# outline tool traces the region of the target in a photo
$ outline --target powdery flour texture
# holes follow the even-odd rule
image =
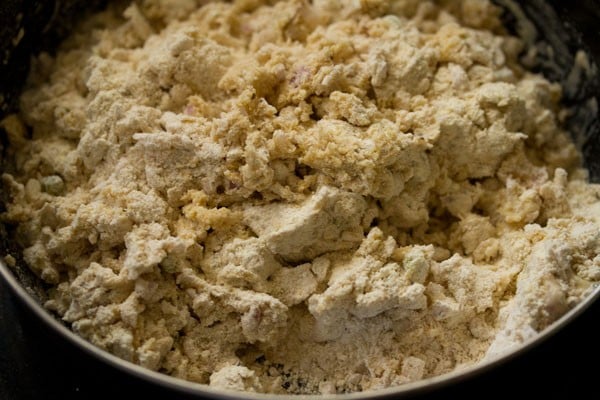
[[[578,152],[562,128],[561,87],[520,67],[517,57],[524,45],[502,28],[499,9],[484,0],[444,1],[241,0],[230,2],[143,0],[125,6],[116,5],[84,22],[53,57],[42,53],[34,61],[19,113],[3,120],[15,168],[1,178],[12,199],[1,219],[13,225],[27,265],[51,286],[46,307],[61,316],[79,335],[119,357],[180,378],[224,388],[271,393],[340,393],[387,387],[441,374],[490,358],[532,337],[579,302],[600,278],[600,187],[588,183]]]

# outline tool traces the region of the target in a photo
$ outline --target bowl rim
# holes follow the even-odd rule
[[[83,351],[108,365],[139,378],[149,383],[159,385],[182,394],[217,399],[229,400],[233,399],[264,400],[285,399],[283,400],[322,399],[351,400],[358,399],[388,399],[419,394],[457,383],[465,381],[523,354],[548,339],[590,307],[600,296],[600,284],[594,282],[592,291],[583,300],[541,332],[518,345],[478,363],[440,375],[388,388],[343,394],[295,395],[266,394],[213,388],[208,385],[192,382],[147,369],[131,362],[122,359],[94,345],[78,335],[63,324],[48,310],[43,307],[25,288],[4,261],[0,257],[0,275],[12,292],[23,304],[56,333]]]

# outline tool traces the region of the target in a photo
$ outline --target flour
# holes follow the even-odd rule
[[[577,150],[561,126],[561,87],[523,68],[517,60],[524,44],[504,33],[497,8],[485,0],[447,2],[302,0],[213,2],[145,0],[122,9],[115,6],[83,23],[52,58],[44,53],[34,60],[28,86],[21,98],[21,112],[3,120],[16,172],[1,176],[12,200],[1,219],[14,225],[26,264],[51,286],[46,307],[61,316],[79,335],[121,358],[176,377],[223,388],[272,393],[340,393],[382,388],[447,373],[509,350],[537,334],[584,298],[600,278],[600,186],[588,184]]]

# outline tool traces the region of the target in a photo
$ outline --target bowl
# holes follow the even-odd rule
[[[507,26],[527,43],[530,49],[535,48],[535,57],[523,56],[523,60],[532,70],[542,72],[549,80],[560,82],[565,89],[563,103],[572,113],[566,125],[581,150],[592,181],[600,183],[600,120],[597,114],[597,95],[600,91],[600,80],[594,68],[600,59],[600,32],[595,28],[600,16],[600,1],[587,0],[567,5],[559,0],[518,2],[506,0],[497,2],[505,11],[504,16]],[[103,7],[104,1],[66,0],[53,3],[39,1],[31,8],[25,1],[11,0],[0,6],[0,46],[2,61],[0,68],[1,89],[0,94],[0,117],[15,110],[17,97],[27,74],[29,57],[42,50],[51,50],[83,14]],[[7,266],[3,256],[7,254],[18,255],[20,251],[10,239],[10,227],[0,225],[0,274],[6,285],[37,318],[67,341],[110,366],[153,383],[174,392],[209,398],[241,398],[254,399],[283,398],[278,396],[226,391],[181,380],[149,370],[125,361],[94,346],[72,332],[66,324],[41,306],[45,298],[46,285],[32,273],[18,256],[14,266]],[[600,290],[598,286],[587,298],[542,332],[513,351],[470,367],[439,376],[382,390],[333,396],[342,399],[393,398],[409,396],[472,379],[478,374],[495,368],[514,357],[523,357],[534,347],[571,323],[600,297]],[[577,54],[580,49],[586,53],[593,66],[590,73],[576,72]],[[6,166],[2,158],[1,171]],[[0,143],[1,153],[5,144]],[[301,396],[289,396],[291,400]]]

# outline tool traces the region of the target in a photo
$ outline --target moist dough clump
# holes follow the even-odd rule
[[[116,5],[88,20],[51,56],[42,53],[34,61],[19,113],[3,120],[14,168],[1,177],[11,199],[1,220],[13,225],[27,265],[51,286],[46,307],[60,315],[80,336],[122,358],[163,373],[217,387],[271,393],[341,393],[387,387],[442,374],[496,355],[531,338],[579,302],[600,278],[600,187],[588,183],[577,150],[562,127],[561,87],[523,68],[517,60],[524,44],[504,31],[499,10],[487,0],[440,1],[240,0],[230,2],[138,0],[125,7]]]

